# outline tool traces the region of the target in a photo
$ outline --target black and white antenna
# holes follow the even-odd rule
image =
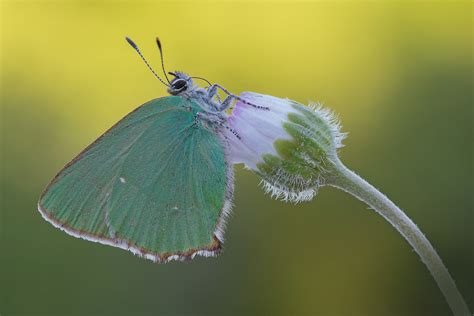
[[[164,63],[164,59],[162,49],[161,43],[158,37],[156,37],[156,41],[160,54],[162,69],[166,79],[168,82],[169,84],[170,82],[170,81],[165,70]]]
[[[190,77],[192,78],[199,79],[204,81],[208,83],[210,87],[212,85],[210,81],[202,77],[194,76]]]
[[[151,66],[149,64],[145,58],[136,44],[128,37],[126,37],[127,42],[132,46],[142,59],[153,74],[158,80],[166,86],[169,87],[169,84],[168,84],[158,76]],[[165,75],[166,77],[166,74]],[[168,81],[169,83],[169,80]]]

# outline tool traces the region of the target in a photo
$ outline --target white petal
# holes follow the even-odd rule
[[[232,134],[228,132],[228,138],[230,142],[232,163],[244,163],[248,168],[256,170],[256,165],[262,161],[262,155],[267,154],[276,155],[276,151],[273,145],[276,139],[291,139],[291,136],[283,129],[283,124],[288,121],[288,114],[295,111],[291,104],[292,101],[250,92],[244,92],[239,96],[244,100],[254,105],[269,108],[269,110],[257,108],[253,106],[240,101],[237,102],[231,115],[228,120],[229,126],[240,136],[240,140]]]

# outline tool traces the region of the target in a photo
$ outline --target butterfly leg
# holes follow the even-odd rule
[[[234,96],[230,95],[228,96],[227,96],[225,100],[218,105],[217,110],[220,112],[227,110],[231,105],[234,98]]]
[[[236,95],[233,94],[226,89],[222,86],[218,84],[213,84],[213,85],[209,87],[208,91],[213,91],[214,89],[217,90],[217,88],[221,89],[221,90],[229,96],[230,96],[240,101],[245,104],[249,105],[255,108],[265,110],[269,110],[269,108],[267,107],[256,105],[245,100]]]
[[[215,114],[211,114],[203,112],[197,112],[195,116],[195,121],[193,125],[195,127],[197,127],[200,122],[205,121],[211,125],[218,125],[226,129],[233,134],[236,138],[240,140],[241,136],[224,121],[223,122],[222,117],[220,117]]]
[[[217,86],[215,84],[210,86],[209,87],[207,91],[208,91],[208,95],[209,99],[211,99],[215,96],[217,99],[219,104],[222,103],[222,102],[219,95],[217,93]]]

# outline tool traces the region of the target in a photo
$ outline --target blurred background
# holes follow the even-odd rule
[[[219,83],[238,94],[249,90],[304,102],[320,101],[338,113],[349,136],[340,155],[346,164],[386,194],[414,220],[437,249],[470,306],[474,311],[473,204],[472,2],[425,1],[357,2],[223,2],[1,1],[1,6],[1,166],[0,315],[411,315],[450,315],[450,310],[430,274],[402,237],[383,219],[354,198],[333,188],[323,188],[315,200],[295,206],[270,199],[258,186],[259,178],[238,166],[236,170],[235,207],[227,228],[224,254],[217,258],[198,258],[191,262],[157,265],[122,250],[72,238],[43,220],[35,208],[39,194],[60,168],[122,116],[148,100],[166,95],[165,89],[151,74],[123,38],[132,36],[153,65],[159,69],[159,56],[153,39],[159,34],[164,47],[165,61],[169,70],[178,69]]]

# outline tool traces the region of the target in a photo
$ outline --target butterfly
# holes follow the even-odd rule
[[[167,82],[160,78],[148,63],[138,47],[130,38],[125,39],[134,48],[157,79],[167,86],[170,96],[154,99],[135,109],[107,131],[64,167],[47,186],[39,199],[38,208],[42,216],[56,227],[73,236],[127,250],[139,256],[161,263],[173,260],[186,260],[199,256],[213,256],[219,253],[222,247],[225,221],[231,209],[233,192],[233,167],[229,157],[229,137],[241,138],[228,124],[226,111],[237,100],[262,111],[269,110],[264,106],[258,106],[201,77],[192,77],[182,72],[168,72],[173,77],[170,81],[164,67],[162,48],[160,41],[156,41],[160,52],[162,69]],[[210,86],[201,89],[192,79],[204,79]],[[222,101],[217,93],[219,89],[228,96]]]

